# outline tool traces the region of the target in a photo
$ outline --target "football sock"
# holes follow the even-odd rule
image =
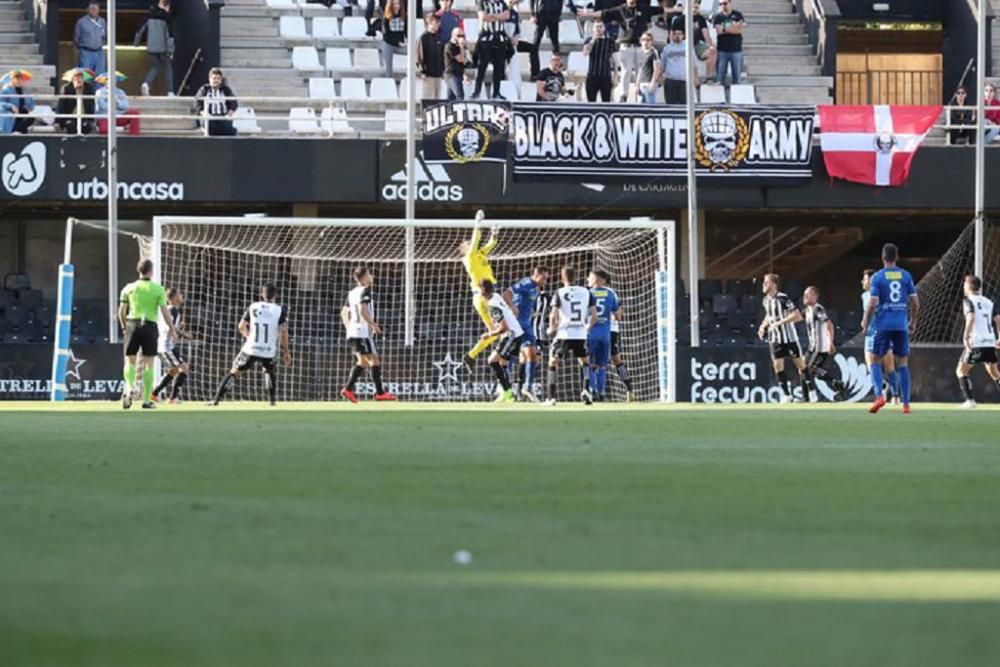
[[[902,396],[902,401],[904,405],[910,405],[911,389],[911,380],[908,366],[903,367],[898,369],[899,383]]]
[[[778,382],[784,394],[785,395],[791,397],[791,386],[786,371],[782,370],[777,373]]]
[[[136,371],[136,366],[134,362],[128,361],[124,367],[123,376],[126,392],[131,393],[134,387]]]
[[[520,392],[525,383],[527,375],[526,368],[526,363],[518,363],[516,379],[512,384],[516,394]]]
[[[220,402],[235,379],[235,377],[232,373],[228,373],[222,380],[217,388],[214,400],[215,403]]]
[[[812,388],[809,372],[808,370],[803,370],[800,374],[800,384],[803,394],[803,398],[807,403],[810,399],[809,394]]]
[[[615,366],[616,372],[628,391],[632,392],[632,380],[629,371],[625,362]]]
[[[153,395],[158,395],[170,385],[172,384],[176,376],[172,376],[168,374],[164,375],[160,382],[153,390]]]
[[[187,373],[183,372],[179,372],[174,378],[171,391],[171,398],[176,399],[179,397],[181,389],[185,383],[187,378]]]
[[[150,367],[145,367],[142,375],[143,393],[143,401],[147,403],[151,401],[153,385],[155,378],[154,369]]]
[[[385,391],[382,382],[382,374],[380,365],[370,367],[370,374],[375,385],[376,393],[378,395],[385,393]]]
[[[521,365],[524,370],[524,376],[521,378],[522,384],[526,383],[526,385],[529,390],[533,390],[535,378],[537,372],[536,363],[533,361],[528,361]]]
[[[503,365],[498,361],[490,364],[498,381],[505,391],[509,391],[511,388],[511,382]]]
[[[581,392],[588,391],[590,383],[590,367],[584,364],[581,368]]]
[[[963,396],[968,401],[974,401],[973,388],[972,381],[970,376],[960,376],[958,379]]]
[[[345,385],[345,389],[353,392],[357,382],[364,369],[362,366],[356,364],[351,369],[347,383]]]
[[[881,364],[876,362],[870,365],[870,370],[872,385],[875,397],[879,398],[883,396],[883,368]]]
[[[895,369],[886,374],[889,390],[886,392],[891,391],[891,395],[901,396],[900,380],[899,376],[902,369],[897,370]]]
[[[589,390],[593,393],[597,393],[597,377],[598,369],[591,367],[588,373],[588,386]]]
[[[604,396],[606,392],[607,380],[607,367],[603,367],[598,369],[597,374],[597,391],[600,395]]]
[[[272,404],[276,402],[276,371],[273,367],[264,369],[265,385],[267,389],[269,400]]]
[[[549,366],[546,385],[546,394],[548,398],[555,398],[557,367],[553,366]]]
[[[1000,389],[1000,377],[994,379],[994,381],[998,389]]]

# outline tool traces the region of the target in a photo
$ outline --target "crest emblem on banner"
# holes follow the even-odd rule
[[[445,135],[445,149],[449,157],[455,162],[461,164],[479,161],[484,157],[491,143],[489,130],[482,123],[474,123],[469,125],[457,125],[451,128]]]
[[[721,171],[727,172],[736,167],[746,158],[750,145],[750,132],[745,120],[736,113],[725,109],[712,109],[700,113],[695,119],[695,156],[698,163],[714,172]]]

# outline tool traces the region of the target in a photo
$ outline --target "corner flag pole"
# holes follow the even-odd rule
[[[107,90],[108,94],[107,115],[108,130],[107,135],[107,162],[108,264],[108,340],[113,343],[118,342],[119,336],[117,317],[118,285],[118,248],[117,163],[118,159],[116,117],[117,90],[116,25],[116,0],[108,0],[107,5],[108,45],[107,68]]]
[[[405,231],[405,269],[404,273],[405,287],[405,346],[413,346],[415,337],[415,300],[414,296],[415,232],[412,222],[415,218],[415,164],[416,102],[415,96],[416,52],[416,16],[419,0],[407,0],[407,75],[405,79],[406,85],[407,132],[406,143],[406,192],[404,216],[408,224]]]
[[[693,147],[695,132],[695,112],[694,101],[696,90],[693,82],[695,62],[693,55],[694,33],[694,2],[686,2],[684,10],[686,15],[685,26],[686,35],[685,64],[686,71],[685,84],[687,143],[687,198],[689,267],[688,276],[688,288],[690,295],[689,313],[690,323],[690,346],[700,347],[700,336],[698,320],[698,218],[697,187]]]
[[[984,95],[986,76],[986,10],[987,0],[978,0],[977,55],[976,79],[977,83],[976,135],[975,146],[975,184],[974,207],[975,238],[974,245],[974,273],[982,279],[984,270],[985,198],[985,112]]]

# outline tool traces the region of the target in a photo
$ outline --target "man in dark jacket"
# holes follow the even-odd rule
[[[199,115],[203,117],[207,127],[209,136],[233,136],[237,134],[236,130],[231,119],[239,105],[233,92],[223,81],[223,74],[221,68],[215,67],[210,70],[209,83],[202,86],[196,94],[196,104]]]
[[[174,93],[172,62],[174,51],[174,43],[171,24],[171,0],[159,0],[158,4],[150,9],[149,15],[146,21],[135,36],[134,45],[138,46],[141,42],[144,35],[147,41],[147,57],[149,61],[149,70],[141,86],[142,95],[149,95],[150,86],[157,78],[161,69],[163,70],[167,93],[171,97]]]
[[[554,52],[561,53],[559,41],[559,24],[561,17],[563,5],[567,3],[572,13],[577,15],[577,9],[571,0],[531,0],[531,11],[532,19],[536,25],[534,37],[534,46],[538,48],[546,31],[548,31]]]
[[[95,121],[93,117],[95,113],[95,89],[93,84],[84,81],[84,74],[78,70],[73,75],[70,81],[63,88],[57,106],[57,119],[56,123],[66,134],[89,134],[93,132],[95,127]]]
[[[418,42],[417,61],[418,72],[422,81],[421,95],[423,99],[438,99],[440,95],[440,87],[444,71],[444,48],[439,39],[440,21],[439,17],[431,12],[424,16],[427,29],[421,36]]]

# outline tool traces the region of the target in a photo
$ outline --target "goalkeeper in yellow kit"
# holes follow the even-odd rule
[[[493,324],[486,299],[481,296],[479,286],[484,279],[496,284],[496,279],[488,257],[498,244],[498,228],[492,228],[489,239],[481,245],[482,235],[480,225],[485,215],[480,209],[476,215],[473,232],[470,240],[462,241],[459,247],[463,264],[469,277],[473,294],[473,305],[487,329],[491,329]],[[498,337],[494,336],[486,339],[480,339],[474,347],[464,356],[463,361],[469,372],[473,372],[475,361],[479,354],[490,347]]]

